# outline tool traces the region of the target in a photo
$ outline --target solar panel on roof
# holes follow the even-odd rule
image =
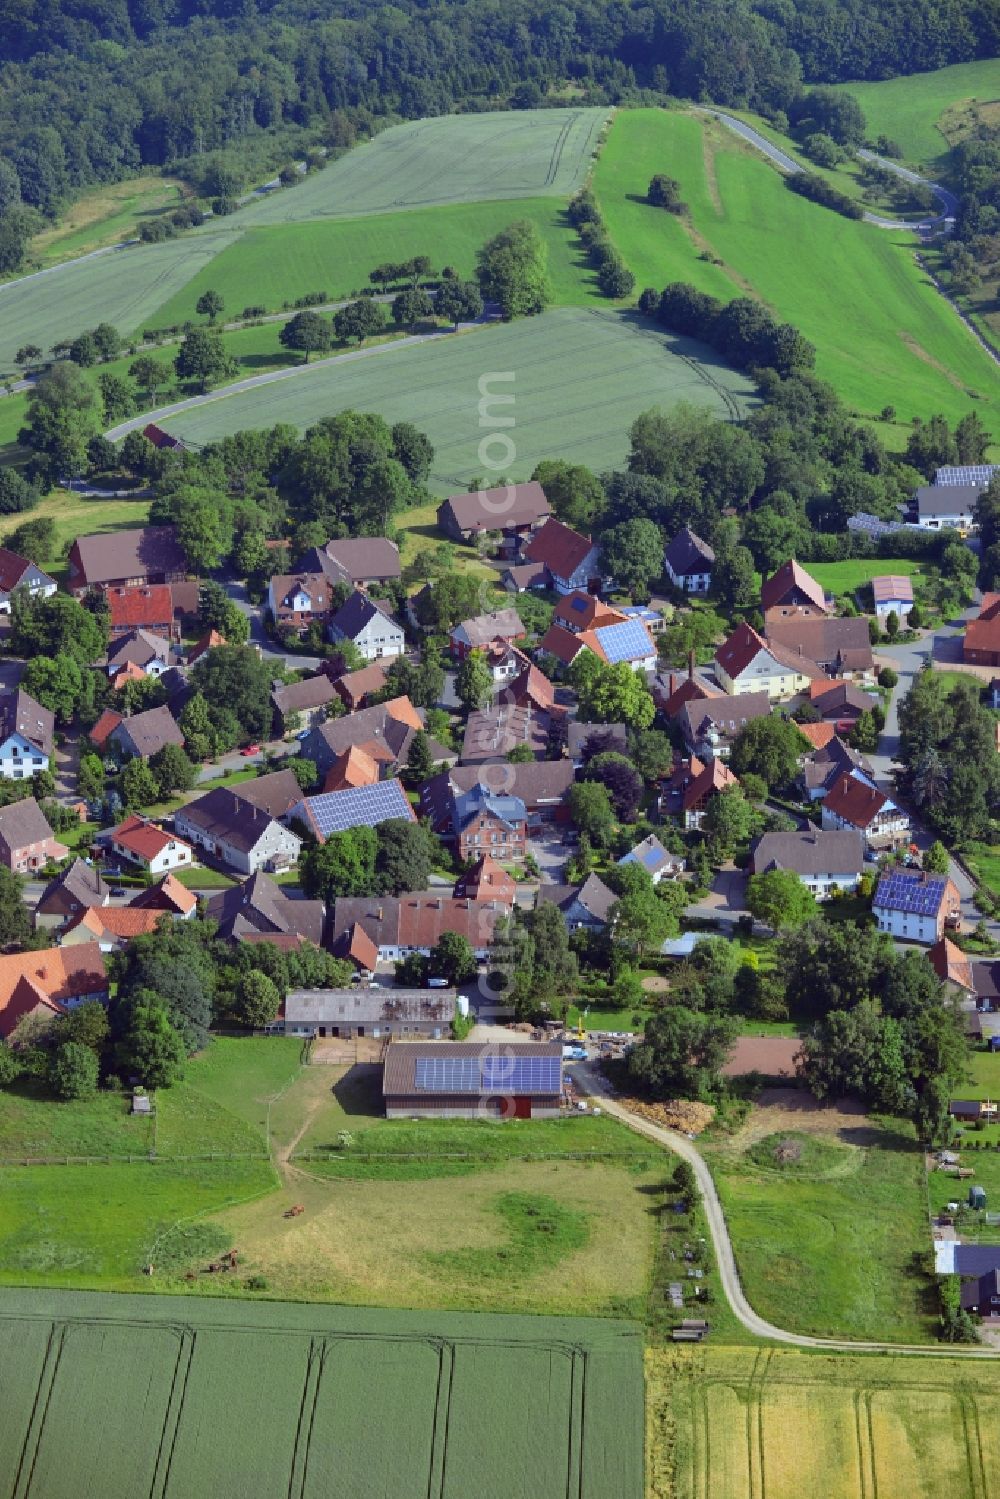
[[[571,609],[580,613],[585,612],[587,605],[587,600],[576,597],[571,600]]]
[[[554,1056],[512,1057],[501,1054],[484,1055],[480,1060],[483,1092],[511,1092],[518,1093],[531,1092],[556,1094],[560,1091],[561,1079],[561,1058]]]
[[[451,1093],[478,1093],[480,1089],[480,1060],[478,1056],[417,1058],[415,1062],[414,1082],[416,1089],[421,1091]]]
[[[951,486],[988,485],[994,474],[1000,472],[1000,466],[987,464],[977,464],[973,465],[944,466],[935,471],[935,486]]]
[[[655,866],[659,861],[661,857],[660,849],[654,848],[650,848],[643,853],[642,858],[643,864],[649,867]]]
[[[904,913],[925,916],[934,916],[938,911],[946,884],[944,877],[921,881],[898,874],[888,874],[880,879],[876,897],[876,904],[889,906]]]
[[[396,818],[410,819],[409,806],[400,783],[394,779],[369,785],[327,793],[307,799],[308,808],[320,835],[325,837],[332,833],[364,825],[373,827],[385,821]]]
[[[600,627],[595,632],[602,649],[610,664],[647,657],[655,652],[644,625],[638,620],[627,620],[617,624]]]

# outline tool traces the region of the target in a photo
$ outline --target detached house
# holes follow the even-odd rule
[[[873,912],[879,930],[889,932],[893,937],[933,945],[943,936],[946,928],[957,925],[960,919],[961,902],[959,892],[949,877],[923,872],[893,871],[880,877],[873,902]]]
[[[482,853],[470,869],[457,878],[452,894],[455,900],[469,899],[473,901],[494,901],[513,907],[517,891],[516,880],[496,862],[489,853]]]
[[[263,808],[254,804],[241,794],[242,787],[218,787],[178,809],[173,820],[177,833],[206,854],[239,873],[248,875],[260,870],[279,871],[291,868],[298,860],[302,839]]]
[[[552,655],[564,665],[570,665],[581,652],[589,650],[607,664],[627,664],[634,669],[649,673],[656,669],[657,648],[647,627],[641,620],[620,617],[613,622],[575,632],[558,623],[552,623],[539,644],[538,651],[541,655]]]
[[[377,762],[384,774],[392,774],[405,765],[414,734],[423,729],[423,721],[407,696],[403,695],[344,716],[315,725],[303,742],[302,755],[314,761],[321,776],[325,776],[344,753],[354,747],[362,750]],[[456,758],[453,752],[430,739],[430,750],[435,763],[452,762]]]
[[[68,949],[55,948],[0,956],[0,1037],[8,1039],[22,1020],[33,1013],[56,1017],[88,999],[106,1003],[108,999],[108,983],[102,954],[96,941]]]
[[[963,644],[963,659],[967,664],[991,667],[1000,667],[1000,593],[988,592],[983,597],[978,617],[968,623]]]
[[[822,586],[796,560],[792,559],[783,564],[773,576],[763,582],[761,590],[761,608],[766,622],[790,614],[804,616],[821,617],[832,613],[832,600],[828,599]]]
[[[744,620],[714,654],[716,675],[729,694],[738,695],[754,692],[764,692],[772,699],[786,699],[807,689],[811,681],[826,677],[821,668],[813,662],[775,643],[768,643]]]
[[[875,616],[883,620],[891,613],[895,613],[901,624],[905,625],[914,602],[913,587],[911,577],[893,574],[874,577],[871,581]]]
[[[326,618],[331,606],[331,581],[322,573],[301,573],[297,575],[275,575],[270,580],[267,599],[269,609],[277,627],[289,627],[302,632],[316,619]]]
[[[778,645],[793,656],[797,654],[820,666],[831,677],[874,681],[875,669],[867,619],[863,615],[849,618],[812,616],[805,614],[782,614],[767,620],[765,634],[768,646]]]
[[[719,758],[728,760],[733,743],[746,723],[771,714],[771,702],[767,691],[748,691],[743,693],[718,695],[704,698],[691,697],[682,704],[674,716],[688,752],[703,760]]]
[[[667,783],[660,799],[661,810],[679,817],[686,829],[699,829],[710,799],[727,788],[738,784],[737,779],[720,758],[704,763],[692,755],[689,761],[678,766]]]
[[[715,556],[714,550],[686,525],[680,530],[667,547],[665,555],[665,571],[675,587],[694,594],[706,594],[710,588]]]
[[[862,834],[868,847],[874,849],[893,849],[910,838],[910,822],[907,814],[857,770],[853,769],[839,777],[821,802],[822,827],[826,829],[846,828],[855,830]]]
[[[809,693],[811,705],[820,713],[823,722],[832,725],[838,735],[848,733],[864,712],[872,712],[878,701],[851,682],[815,680],[810,685]]]
[[[580,887],[547,883],[538,886],[537,903],[556,903],[563,914],[569,932],[578,930],[601,931],[607,926],[611,911],[619,897],[595,874],[591,874]]]
[[[526,809],[529,831],[555,823],[564,823],[569,820],[567,797],[575,779],[573,766],[568,760],[509,763],[504,761],[456,766],[425,781],[420,793],[420,815],[428,818],[433,831],[439,836],[453,842],[456,836],[455,802],[462,794],[479,789],[502,796],[509,795],[519,800]]]
[[[218,923],[218,937],[231,941],[273,941],[279,946],[297,948],[305,941],[319,947],[323,943],[327,911],[322,901],[290,899],[268,875],[258,871],[239,885],[212,895],[206,904],[206,915]]]
[[[116,855],[147,870],[154,875],[161,875],[175,868],[190,867],[193,861],[192,849],[183,840],[166,832],[148,819],[138,814],[132,814],[107,835],[107,843]]]
[[[54,715],[23,690],[18,688],[0,695],[0,776],[13,780],[29,779],[37,773],[49,769],[53,749]]]
[[[524,802],[517,796],[492,792],[478,782],[469,790],[455,794],[452,817],[458,856],[462,861],[477,859],[483,852],[489,852],[495,859],[520,860],[525,856],[527,833],[527,812]]]
[[[544,568],[551,587],[561,594],[568,594],[576,590],[594,592],[601,587],[600,545],[551,516],[538,529],[524,548],[522,554],[524,561]]]
[[[685,868],[685,859],[669,852],[655,835],[650,834],[617,861],[618,867],[636,863],[649,874],[654,885],[659,884],[663,878],[676,879]]]
[[[923,486],[917,488],[910,506],[910,520],[922,530],[955,530],[965,532],[975,529],[975,507],[983,489],[978,483]]]
[[[42,894],[35,909],[34,922],[36,929],[54,929],[61,926],[87,908],[105,906],[110,902],[110,891],[96,866],[76,857],[71,865],[48,884]]]
[[[507,648],[516,641],[524,639],[526,634],[525,628],[515,609],[505,609],[463,620],[450,631],[451,653],[457,661],[462,661],[476,650],[486,650],[494,644]],[[510,655],[510,665],[504,675],[515,676],[522,669],[526,658]],[[505,656],[510,653],[500,652]]]
[[[28,873],[41,868],[47,863],[61,860],[69,854],[69,849],[57,841],[43,812],[34,798],[28,798],[0,808],[0,863],[15,873]]]
[[[371,661],[402,656],[406,647],[403,629],[384,607],[359,590],[355,590],[330,619],[328,631],[331,641],[351,640],[362,656]]]
[[[417,821],[401,782],[395,778],[370,784],[347,786],[340,790],[302,798],[289,813],[290,821],[300,823],[310,831],[319,843],[323,844],[332,833],[347,831],[360,826],[375,827],[389,820]]]
[[[122,635],[113,641],[109,649],[107,661],[107,673],[113,680],[137,667],[142,675],[158,677],[178,663],[180,659],[167,636],[154,634],[144,629],[136,629]]]
[[[821,831],[813,829],[809,831],[765,834],[757,840],[751,852],[750,873],[760,874],[773,869],[794,871],[817,900],[824,900],[835,892],[854,891],[858,886],[863,868],[864,846],[860,834],[854,830]]]
[[[156,636],[165,637],[174,642],[179,641],[181,633],[175,610],[174,590],[167,583],[134,587],[115,587],[107,589],[106,594],[109,610],[109,629],[112,642],[140,631],[147,631]]]
[[[126,756],[147,759],[154,755],[168,743],[183,747],[185,741],[182,733],[166,705],[121,719],[108,735],[108,739]]]
[[[271,694],[276,732],[282,734],[304,727],[309,727],[325,718],[327,709],[332,702],[337,704],[338,712],[342,700],[333,682],[323,673],[303,680],[275,687]]]
[[[17,589],[22,589],[32,596],[50,597],[57,591],[57,584],[34,563],[5,548],[0,547],[0,614],[11,614],[11,597]]]

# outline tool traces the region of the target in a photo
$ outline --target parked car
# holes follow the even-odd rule
[[[254,743],[241,750],[240,753],[243,757],[249,757],[257,755],[261,752],[261,745],[257,743]]]
[[[563,1056],[564,1060],[578,1061],[587,1059],[588,1053],[584,1047],[577,1045],[563,1045]]]

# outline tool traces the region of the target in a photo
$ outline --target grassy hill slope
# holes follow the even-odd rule
[[[995,433],[1000,434],[996,369],[914,262],[910,237],[850,221],[789,192],[780,174],[716,123],[698,116],[639,109],[618,114],[596,169],[595,188],[611,234],[642,287],[683,279],[721,298],[750,292],[801,329],[818,347],[817,368],[861,414],[875,415],[887,404],[895,405],[900,423],[940,411],[957,420],[973,406]],[[679,179],[691,216],[679,219],[641,201],[654,171],[664,171]]]
[[[878,82],[853,82],[840,86],[858,100],[865,114],[870,138],[885,134],[900,145],[905,160],[915,166],[921,166],[933,173],[946,170],[950,144],[938,125],[943,113],[967,101],[976,100],[981,106],[1000,103],[1000,58],[946,67],[929,73],[896,78]]]

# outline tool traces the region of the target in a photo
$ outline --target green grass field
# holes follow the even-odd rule
[[[764,1125],[755,1109],[747,1126],[735,1138],[703,1144],[724,1206],[744,1287],[755,1310],[775,1323],[803,1333],[914,1342],[928,1341],[933,1334],[932,1309],[926,1284],[912,1269],[913,1256],[928,1246],[922,1156],[909,1136],[873,1120],[842,1118],[843,1130],[816,1140],[802,1133],[791,1114],[772,1121],[771,1110],[763,1110]],[[774,1150],[787,1139],[803,1151],[801,1163],[783,1166],[774,1161]],[[803,1114],[803,1127],[808,1130],[811,1114]],[[772,1122],[777,1128],[761,1136]]]
[[[980,884],[984,885],[996,894],[1000,896],[1000,846],[976,843],[962,850],[962,859]]]
[[[817,344],[817,373],[831,381],[851,407],[873,417],[888,403],[895,405],[901,423],[939,411],[956,420],[973,407],[993,431],[1000,435],[1000,413],[995,368],[915,264],[908,236],[849,221],[788,192],[779,173],[722,127],[691,115],[653,110],[619,112],[595,170],[595,186],[611,235],[642,287],[682,279],[724,299],[752,292]],[[642,202],[650,176],[666,164],[680,183],[691,219],[677,218]]]
[[[276,311],[296,298],[322,290],[330,300],[345,298],[369,286],[368,274],[378,263],[406,261],[419,254],[429,254],[436,269],[451,263],[464,278],[473,274],[476,252],[485,241],[516,220],[525,219],[535,223],[548,248],[550,276],[557,305],[579,305],[603,301],[560,202],[545,197],[489,202],[477,202],[346,219],[328,219],[251,228],[202,269],[157,312],[155,323],[168,327],[195,316],[196,299],[209,287],[223,294],[226,305],[225,317],[236,318],[245,305],[261,305]]]
[[[143,175],[112,184],[103,184],[77,199],[54,226],[48,227],[32,239],[28,253],[30,265],[45,267],[134,236],[141,223],[160,216],[181,203],[184,195],[183,186],[178,179],[153,175]]]
[[[382,132],[292,188],[262,196],[242,209],[238,217],[243,226],[302,222],[319,217],[341,217],[509,198],[570,196],[584,182],[607,110],[590,108],[451,115],[410,122]]]
[[[894,78],[879,82],[851,82],[840,86],[857,99],[865,113],[868,133],[871,138],[884,134],[899,143],[907,163],[933,172],[946,172],[950,146],[938,123],[945,112],[974,99],[981,105],[997,102],[1000,98],[1000,59],[987,60],[951,66],[928,73]]]
[[[515,427],[508,432],[516,450],[515,463],[505,478],[527,477],[541,457],[566,458],[599,469],[621,463],[627,453],[629,425],[639,413],[655,405],[688,401],[721,414],[742,409],[754,398],[750,381],[725,366],[703,346],[660,333],[623,314],[564,307],[534,318],[459,335],[443,335],[428,343],[395,348],[342,363],[318,365],[286,379],[229,396],[220,390],[209,403],[193,407],[166,420],[168,431],[201,443],[240,430],[288,420],[302,430],[322,417],[349,408],[381,412],[389,421],[410,420],[428,434],[436,450],[430,485],[438,493],[454,492],[485,470],[479,451],[484,432],[479,415],[480,379],[491,380],[491,372],[514,372],[514,383],[493,384],[493,390],[515,391]],[[496,448],[487,450],[487,459],[496,459]]]
[[[762,1350],[709,1347],[646,1353],[647,1402],[647,1499],[912,1499],[982,1499],[1000,1486],[1000,1383],[995,1365],[967,1359],[842,1355],[774,1348]]]
[[[808,564],[808,570],[825,589],[836,596],[847,593],[852,593],[876,576],[891,575],[901,575],[913,578],[915,588],[921,574],[921,564],[911,559],[872,558],[868,559],[849,559],[841,562]]]
[[[0,1393],[5,1413],[0,1445],[0,1494],[10,1499],[124,1499],[149,1492],[170,1499],[274,1499],[279,1494],[314,1499],[333,1494],[452,1499],[504,1499],[529,1492],[535,1499],[641,1499],[643,1488],[643,1371],[639,1330],[620,1322],[375,1312],[260,1303],[187,1303],[183,1309],[167,1298],[7,1292],[0,1296]]]

